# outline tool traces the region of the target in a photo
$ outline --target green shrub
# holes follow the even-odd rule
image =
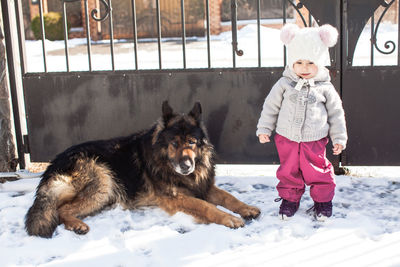
[[[62,14],[57,12],[50,12],[43,15],[45,28],[45,38],[49,40],[64,40],[63,19]],[[38,15],[32,19],[31,26],[31,28],[36,39],[40,39],[42,38],[41,29],[40,16]],[[68,22],[67,25],[67,30],[69,33],[70,26]]]

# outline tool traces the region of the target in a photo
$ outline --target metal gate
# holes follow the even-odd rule
[[[157,8],[159,69],[153,70],[138,69],[138,53],[134,50],[135,70],[115,70],[114,63],[112,31],[110,41],[112,71],[92,71],[91,66],[91,47],[90,34],[87,35],[89,71],[71,72],[68,67],[68,41],[64,42],[67,72],[47,72],[45,44],[43,40],[44,72],[27,73],[22,63],[23,90],[28,133],[25,137],[20,132],[19,155],[21,160],[24,153],[30,153],[31,161],[48,161],[69,146],[89,140],[109,138],[128,134],[150,126],[161,115],[161,102],[167,99],[178,112],[187,112],[195,101],[200,101],[203,107],[203,118],[208,129],[210,138],[218,153],[220,163],[279,163],[278,157],[273,143],[261,145],[255,135],[256,126],[265,96],[274,83],[280,78],[284,67],[261,67],[260,44],[260,0],[257,0],[258,66],[253,68],[237,68],[236,59],[247,47],[241,47],[237,39],[237,0],[231,0],[232,13],[232,68],[213,68],[210,59],[210,32],[209,1],[206,0],[205,33],[207,44],[208,67],[200,69],[190,69],[186,67],[185,50],[186,39],[184,24],[185,18],[182,14],[182,45],[183,67],[179,69],[162,69],[162,60],[159,6]],[[285,24],[287,7],[292,5],[299,14],[307,7],[311,15],[307,18],[301,17],[307,27],[314,21],[320,25],[330,23],[340,30],[340,40],[331,53],[331,71],[332,82],[342,97],[346,114],[349,138],[348,147],[340,157],[329,156],[336,163],[341,161],[343,165],[400,165],[400,141],[400,130],[397,117],[400,113],[398,81],[399,73],[399,55],[396,66],[374,66],[372,54],[370,66],[354,67],[352,61],[357,41],[366,23],[378,7],[389,8],[396,1],[364,0],[324,0],[305,0],[295,3],[289,0],[282,0],[283,22]],[[100,0],[107,8],[102,18],[96,18],[96,11],[91,18],[86,5],[86,23],[90,19],[106,19],[112,29],[112,14],[111,1]],[[6,37],[12,26],[8,17],[13,11],[11,0],[2,0],[3,14],[5,18]],[[371,31],[371,53],[383,50],[377,46],[377,31],[385,10]],[[18,51],[23,63],[25,59],[23,32],[19,31],[19,45],[10,43],[8,50]],[[387,41],[383,53],[393,53],[396,47],[395,42]],[[21,1],[15,1],[15,9],[19,21],[21,12]],[[184,15],[184,0],[181,0],[181,11]],[[63,0],[64,6],[75,0]],[[19,79],[12,71],[10,79]],[[134,14],[135,0],[130,4]],[[133,28],[137,27],[133,15]],[[16,86],[10,86],[12,90],[17,91]],[[136,49],[137,37],[133,41]],[[85,28],[90,33],[89,27]]]

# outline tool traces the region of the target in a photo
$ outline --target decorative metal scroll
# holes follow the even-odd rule
[[[99,9],[93,9],[91,12],[91,16],[94,20],[99,21],[103,21],[108,18],[110,12],[110,8],[108,2],[107,4],[106,0],[100,0],[101,2],[105,7],[105,14],[101,17],[97,18],[96,16],[99,12],[100,13]],[[75,2],[80,1],[82,0],[60,0],[63,2]]]
[[[103,21],[108,18],[108,17],[110,13],[110,8],[108,3],[104,0],[100,0],[103,4],[105,7],[105,14],[101,17],[97,18],[96,16],[99,12],[100,13],[99,9],[93,9],[91,12],[91,16],[94,20],[99,21]]]
[[[390,54],[394,52],[396,47],[395,43],[393,41],[389,41],[391,40],[385,42],[384,47],[386,49],[390,49],[391,45],[392,47],[392,49],[388,51],[384,51],[380,49],[377,45],[377,33],[382,19],[386,13],[387,11],[394,2],[396,0],[392,0],[392,1],[388,3],[384,0],[382,0],[381,6],[385,7],[385,9],[382,13],[378,20],[375,30],[371,39],[371,41],[374,46],[380,53],[385,54]]]
[[[234,52],[239,56],[243,56],[244,53],[243,50],[239,50],[238,48],[237,35],[237,0],[231,0],[231,12],[232,38],[232,44]]]
[[[304,7],[303,3],[300,2],[300,1],[296,4],[289,0],[288,0],[289,4],[293,6],[293,7],[296,11],[302,20],[305,27],[308,27],[305,19],[302,14],[301,15],[300,9]],[[310,24],[309,26],[311,26]]]

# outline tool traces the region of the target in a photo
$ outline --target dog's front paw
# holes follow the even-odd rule
[[[70,223],[66,223],[65,225],[65,229],[72,231],[74,231],[76,234],[83,235],[88,233],[90,229],[89,226],[81,221],[76,220],[76,221]]]
[[[243,220],[243,219],[230,215],[223,218],[222,224],[227,227],[235,229],[241,227],[243,227],[245,224]]]
[[[246,206],[239,210],[238,212],[241,216],[242,218],[247,219],[245,220],[257,218],[260,214],[260,209],[254,206],[250,206],[246,205]]]

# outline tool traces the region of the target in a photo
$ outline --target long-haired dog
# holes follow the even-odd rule
[[[90,227],[82,221],[84,217],[95,214],[117,203],[127,210],[147,206],[157,206],[169,213],[183,212],[192,215],[198,223],[214,223],[236,228],[244,226],[244,219],[256,218],[260,213],[260,209],[245,204],[226,192],[215,186],[215,176],[214,149],[207,136],[206,130],[201,120],[201,106],[197,102],[188,114],[175,114],[166,100],[162,106],[162,116],[151,129],[120,138],[88,142],[71,147],[57,156],[46,169],[38,186],[34,203],[25,216],[27,234],[50,238],[59,224],[64,224],[65,228],[79,234],[86,234]],[[218,209],[218,204],[240,215],[242,218],[230,214]]]

